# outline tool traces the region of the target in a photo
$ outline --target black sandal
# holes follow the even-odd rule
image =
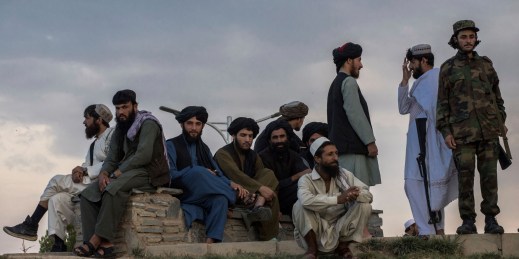
[[[99,247],[95,252],[93,257],[96,258],[115,258],[116,256],[116,254],[114,252],[114,246],[110,246],[112,247]],[[100,251],[104,252],[101,255]]]
[[[252,209],[255,204],[259,196],[255,193],[249,193],[246,197],[242,198],[238,198],[236,202],[236,206],[243,208]]]
[[[82,245],[75,248],[74,249],[74,254],[80,257],[90,257],[96,253],[96,249],[93,245],[93,244],[88,241],[84,241]],[[87,251],[84,247],[85,244],[88,248],[88,250]]]

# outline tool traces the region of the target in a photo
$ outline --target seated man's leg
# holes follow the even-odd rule
[[[64,192],[60,192],[51,197],[48,202],[48,236],[54,236],[55,241],[53,246],[50,252],[64,252],[68,250],[64,242],[66,235],[66,231],[67,225],[73,223],[74,219],[73,203],[72,203],[71,199],[74,195]]]
[[[266,204],[270,207],[272,213],[272,217],[270,220],[266,221],[260,221],[259,224],[260,225],[259,230],[259,239],[263,241],[267,241],[277,237],[277,236],[279,232],[279,202],[277,196],[271,201]]]
[[[313,212],[306,211],[303,207],[299,200],[294,204],[292,214],[292,218],[295,228],[296,236],[296,240],[299,246],[306,250],[305,258],[314,258],[317,254],[318,250],[317,239],[318,227],[317,218]]]
[[[337,224],[341,224],[340,236],[339,241],[342,242],[362,242],[363,232],[364,228],[367,224],[372,210],[371,204],[367,203],[357,203],[353,206],[352,206],[344,216],[339,219]]]
[[[221,195],[216,195],[212,197],[205,200],[201,205],[204,209],[206,215],[205,215],[206,237],[212,239],[207,242],[222,241],[226,222],[227,222],[228,200],[225,196]]]
[[[178,186],[183,189],[186,195],[182,196],[181,201],[188,203],[197,203],[207,197],[211,197],[214,195],[224,195],[230,204],[234,204],[236,200],[236,193],[230,186],[230,181],[229,181],[222,177],[213,175],[205,168],[200,166],[196,166],[189,170],[180,178],[176,180],[180,182]]]

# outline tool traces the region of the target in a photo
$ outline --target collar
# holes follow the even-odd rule
[[[460,50],[459,49],[456,55],[456,59],[457,58],[461,60],[467,60],[469,59],[468,54]],[[472,52],[473,58],[471,59],[479,59],[480,57],[476,51],[474,51]]]
[[[316,172],[315,166],[311,173],[311,178],[312,180],[316,180],[321,179],[321,177],[317,171]]]

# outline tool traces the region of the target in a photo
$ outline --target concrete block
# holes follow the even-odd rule
[[[513,257],[511,256],[519,257],[519,234],[506,234],[506,233],[502,235],[502,256],[505,257]]]
[[[299,247],[296,241],[281,241],[277,242],[277,249],[276,253],[279,254],[297,255],[301,255],[305,253],[305,251],[303,248]]]
[[[277,247],[275,241],[264,241],[262,242],[259,241],[255,242],[247,242],[225,243],[217,243],[208,245],[208,253],[212,254],[233,256],[242,253],[256,253],[270,255],[275,255]]]
[[[187,256],[198,257],[206,255],[208,250],[208,245],[204,243],[198,244],[186,244],[168,245],[164,245],[150,246],[146,248],[146,253],[155,256],[164,256],[167,258],[174,256]]]
[[[462,251],[463,255],[468,256],[473,254],[482,253],[501,253],[501,235],[483,234],[473,234],[469,235],[460,235],[459,240],[462,244]]]

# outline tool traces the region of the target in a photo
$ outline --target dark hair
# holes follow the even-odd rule
[[[84,110],[84,117],[87,117],[87,115],[95,119],[96,120],[100,118],[100,115],[95,111],[96,105],[94,104],[90,105]],[[106,125],[104,126],[109,127],[109,125],[106,121],[102,120],[103,125]]]
[[[330,141],[326,141],[321,144],[321,145],[316,151],[314,155],[314,156],[321,157],[322,153],[324,152],[324,148],[327,146],[332,145],[336,145],[332,142]]]
[[[264,131],[265,131],[269,141],[269,143],[272,136],[272,132],[276,130],[283,129],[285,132],[286,136],[289,141],[291,140],[291,135],[293,134],[293,130],[289,123],[287,121],[283,120],[277,120],[270,122],[266,127]]]
[[[116,93],[113,97],[112,101],[113,105],[117,105],[124,104],[130,102],[133,104],[137,104],[136,99],[136,94],[133,90],[125,89],[126,90],[121,90]]]
[[[411,49],[408,49],[406,54],[406,58],[409,60],[416,59],[420,61],[423,57],[424,58],[426,59],[426,63],[431,66],[434,66],[434,55],[431,53],[422,54],[418,55],[413,55],[411,51]]]
[[[457,39],[457,37],[459,33],[461,30],[452,35],[448,43],[451,47],[455,49],[459,49],[459,45]],[[477,32],[475,31],[474,31],[476,37],[476,41],[474,47],[476,47],[482,41],[478,40]]]

